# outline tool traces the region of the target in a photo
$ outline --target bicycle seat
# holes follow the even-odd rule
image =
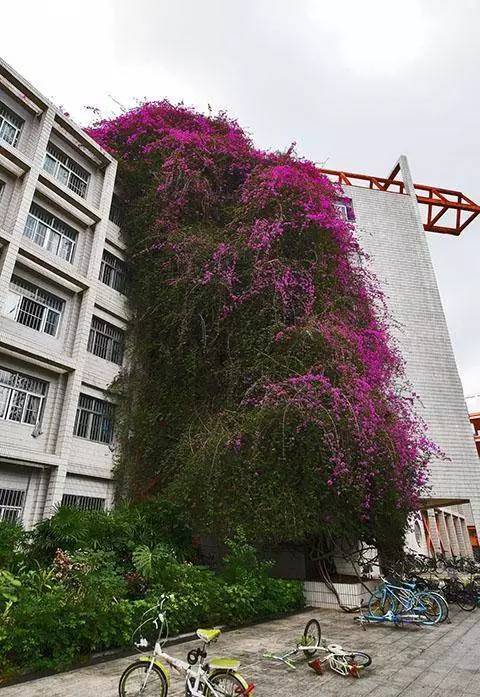
[[[196,630],[197,637],[206,643],[210,643],[217,640],[221,633],[221,629],[202,629],[200,628]]]

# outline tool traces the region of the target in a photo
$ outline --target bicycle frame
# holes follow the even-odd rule
[[[162,650],[162,635],[165,627],[166,631],[165,643],[168,633],[168,627],[166,617],[162,608],[167,598],[163,597],[159,605],[153,609],[156,616],[154,620],[151,616],[152,608],[143,615],[148,617],[137,630],[152,620],[158,630],[158,633],[151,656],[141,659],[149,663],[141,688],[142,693],[145,690],[154,665],[158,667],[164,674],[169,683],[169,670],[163,665],[162,661],[185,677],[185,684],[188,688],[190,697],[204,697],[206,693],[211,697],[222,697],[222,694],[218,692],[209,677],[209,673],[204,667],[206,656],[206,643],[204,642],[198,654],[200,662],[191,664],[171,656]],[[253,691],[253,683],[241,693],[246,697]],[[235,670],[231,670],[232,674],[236,674]]]
[[[262,657],[277,660],[282,662],[290,668],[296,670],[295,664],[289,659],[300,652],[305,651],[321,651],[327,654],[321,661],[322,664],[328,663],[331,669],[340,674],[346,676],[350,673],[349,665],[347,659],[355,651],[346,651],[339,645],[331,644],[327,644],[322,640],[321,644],[317,645],[308,644],[308,645],[297,644],[295,648],[284,654],[278,655],[271,653],[265,653]]]

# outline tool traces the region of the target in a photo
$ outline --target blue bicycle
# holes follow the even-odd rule
[[[413,624],[430,625],[438,624],[444,618],[446,610],[446,603],[444,598],[437,593],[430,591],[417,591],[415,583],[401,582],[397,584],[388,581],[382,577],[382,584],[371,596],[368,606],[368,615],[362,615],[360,621],[373,622],[391,622],[395,624],[409,623]]]

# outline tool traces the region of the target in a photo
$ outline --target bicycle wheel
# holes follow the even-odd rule
[[[426,618],[423,622],[425,624],[436,624],[441,621],[443,613],[442,605],[437,597],[431,593],[427,592],[423,592],[416,595],[417,604],[414,609],[416,611],[422,616]]]
[[[369,600],[368,606],[368,610],[370,614],[376,617],[381,617],[387,614],[388,611],[392,610],[392,600],[390,596],[381,590],[376,590],[372,595]]]
[[[150,673],[144,689],[142,689],[150,664],[146,661],[137,661],[126,668],[119,681],[119,697],[167,697],[168,685],[165,676],[158,666],[154,664]]]
[[[237,697],[241,695],[247,694],[248,684],[240,675],[229,672],[218,671],[211,675],[209,678],[210,683],[214,686],[217,693],[223,697]],[[206,697],[212,697],[212,694],[211,690],[207,688]]]
[[[477,600],[475,595],[469,590],[465,588],[457,590],[455,596],[455,602],[461,610],[468,611],[468,612],[472,611],[476,608],[477,604]]]
[[[303,652],[306,658],[311,658],[316,654],[321,642],[321,627],[319,622],[315,619],[310,619],[306,625],[302,639],[302,643],[307,646],[312,646],[312,649],[304,649]]]
[[[434,596],[438,601],[442,609],[442,616],[439,623],[443,623],[448,620],[449,616],[449,606],[446,600],[443,595],[434,591],[430,591],[430,594]]]
[[[372,661],[371,657],[367,654],[363,652],[353,652],[355,653],[349,654],[345,657],[347,661],[349,673],[354,677],[360,677],[360,672],[365,668],[371,665]]]

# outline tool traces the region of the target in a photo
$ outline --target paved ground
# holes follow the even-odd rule
[[[480,610],[465,614],[452,608],[451,623],[433,627],[407,627],[399,629],[384,625],[368,626],[365,631],[354,623],[351,615],[325,610],[309,610],[288,618],[226,633],[221,637],[212,654],[235,655],[242,660],[242,672],[246,679],[256,684],[255,694],[259,697],[435,697],[478,697],[480,693]],[[348,647],[369,652],[373,658],[372,666],[364,671],[360,679],[342,677],[329,671],[322,676],[316,675],[306,664],[304,658],[299,658],[297,671],[293,671],[260,658],[265,650],[280,651],[289,646],[294,638],[300,635],[306,622],[313,615],[321,621],[323,637]],[[124,658],[23,684],[0,689],[0,697],[113,697],[117,694],[118,678],[131,659]],[[168,652],[183,659],[188,649],[195,643],[173,646]],[[185,694],[180,681],[174,677],[170,696],[177,697]]]

